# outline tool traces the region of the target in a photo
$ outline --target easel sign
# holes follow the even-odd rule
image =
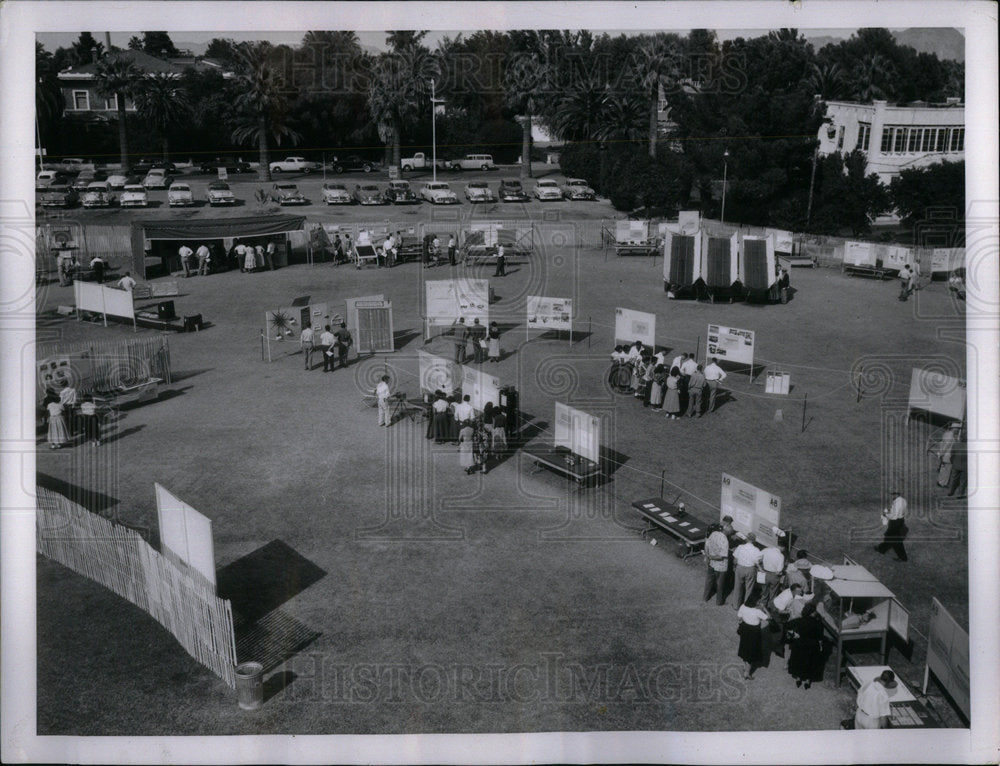
[[[569,330],[571,344],[572,340],[573,303],[571,299],[536,296],[527,296],[526,303],[527,312],[526,331],[526,339],[530,329],[545,330]]]
[[[655,336],[656,314],[621,308],[615,308],[615,343],[627,343],[631,345],[637,340],[641,341],[645,346],[655,347]]]
[[[179,561],[186,567],[201,575],[214,591],[216,584],[216,573],[212,521],[192,507],[172,494],[158,483],[154,483],[162,553],[174,561]]]
[[[790,373],[777,371],[768,371],[766,376],[765,393],[773,394],[788,395],[790,388]]]
[[[707,358],[716,357],[720,360],[749,366],[752,375],[755,341],[755,333],[751,330],[709,324],[707,330]]]
[[[697,233],[700,227],[700,223],[701,219],[699,210],[691,211],[679,211],[678,216],[678,233],[687,236],[692,236]]]
[[[875,268],[877,264],[876,254],[874,246],[870,242],[852,241],[844,241],[844,248],[843,263],[850,266],[861,267]]]
[[[595,463],[600,464],[600,419],[597,417],[558,402],[555,402],[555,425],[554,446],[564,448]]]
[[[733,527],[744,534],[753,532],[761,543],[771,546],[781,547],[782,544],[774,530],[781,528],[781,498],[728,474],[722,473],[721,489],[720,519],[727,515],[733,517]]]

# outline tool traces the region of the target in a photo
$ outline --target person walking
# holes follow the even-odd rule
[[[178,252],[185,274],[185,278],[189,278],[191,274],[191,259],[194,253],[186,244],[182,244],[179,249]]]
[[[391,418],[389,410],[389,399],[391,392],[390,384],[390,379],[388,375],[383,375],[375,389],[378,411],[378,426],[383,426],[387,427],[391,425]]]
[[[891,712],[887,690],[896,687],[895,674],[890,670],[885,670],[877,677],[866,683],[859,689],[856,699],[856,711],[854,723],[856,729],[883,729],[889,727]]]
[[[324,373],[331,371],[334,367],[334,358],[336,338],[332,331],[330,325],[325,325],[323,333],[320,336],[320,348],[322,349],[324,365],[323,370]]]
[[[491,323],[487,336],[488,340],[488,359],[492,362],[499,362],[501,353],[499,340],[501,334],[497,322]]]
[[[467,356],[467,350],[469,335],[469,328],[466,324],[464,317],[459,317],[453,331],[455,347],[455,362],[460,365],[465,364]]]
[[[312,356],[314,344],[314,331],[311,326],[311,322],[305,322],[300,335],[300,343],[304,356],[304,362],[305,370],[311,370],[312,366]]]
[[[814,681],[821,681],[823,676],[823,665],[824,649],[823,640],[824,630],[822,622],[813,603],[807,601],[802,608],[802,612],[799,617],[789,620],[785,627],[785,636],[790,649],[787,665],[787,670],[796,682],[796,686],[809,689]]]
[[[477,467],[481,473],[486,474],[488,471],[488,463],[490,447],[490,438],[482,421],[476,421],[473,430],[474,430],[472,443],[473,449],[473,456],[475,464],[473,471],[474,473]]]
[[[126,271],[124,276],[117,282],[117,287],[127,292],[132,292],[137,283],[131,276],[129,271]]]
[[[60,401],[54,400],[50,400],[46,406],[48,413],[48,427],[47,436],[49,443],[50,449],[58,449],[68,442],[70,437],[65,416],[65,410],[64,406]]]
[[[666,378],[665,385],[663,408],[666,417],[673,420],[677,419],[680,413],[680,398],[679,394],[680,376],[680,372],[678,366],[673,366]]]
[[[702,393],[706,383],[705,374],[704,376],[702,365],[696,365],[695,369],[688,381],[688,408],[687,413],[689,417],[702,416],[701,408],[702,400]]]
[[[709,363],[704,370],[704,375],[709,392],[708,411],[710,413],[715,412],[717,395],[722,381],[726,379],[726,374],[718,364],[718,358],[712,357]]]
[[[757,569],[763,553],[756,545],[756,536],[753,532],[746,534],[746,540],[733,550],[733,561],[735,569],[735,593],[734,608],[737,609],[752,598],[756,585]]]
[[[493,424],[491,452],[494,457],[499,458],[506,454],[507,449],[506,430],[507,421],[506,416],[502,407],[496,407],[493,411]]]
[[[738,655],[744,664],[743,679],[748,680],[752,679],[754,671],[763,664],[764,656],[762,631],[769,619],[768,613],[757,607],[756,602],[740,605],[737,612],[739,642]]]
[[[101,444],[101,435],[100,422],[95,401],[92,394],[87,394],[80,406],[80,415],[84,437],[85,441],[97,445]]]
[[[913,292],[915,285],[915,275],[909,264],[905,264],[899,274],[900,284],[901,288],[898,300],[904,302],[908,300],[909,295]]]
[[[447,253],[450,266],[456,266],[456,241],[454,236],[450,234],[447,249]]]
[[[210,257],[210,250],[206,244],[202,243],[198,248],[196,252],[197,262],[197,275],[204,276],[208,274],[208,264]]]
[[[505,252],[503,244],[499,244],[497,248],[496,257],[496,268],[494,276],[497,277],[502,277],[506,275],[505,267],[506,265]]]
[[[907,508],[907,503],[898,490],[894,489],[891,493],[893,497],[890,506],[882,511],[881,518],[885,530],[882,542],[874,547],[875,552],[883,554],[890,549],[894,550],[900,562],[906,562],[908,558],[903,542],[905,535],[905,519]]]
[[[729,543],[719,524],[712,524],[709,528],[709,534],[704,545],[704,554],[706,558],[706,577],[703,592],[703,600],[707,602],[715,593],[717,606],[725,603],[726,593],[725,589],[728,569],[729,551]]]
[[[342,368],[346,368],[348,364],[347,360],[350,347],[353,345],[353,338],[345,323],[341,322],[340,327],[335,334],[337,350],[337,358]]]

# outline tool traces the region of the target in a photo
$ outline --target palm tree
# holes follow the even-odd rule
[[[658,120],[660,88],[663,78],[667,77],[677,79],[677,42],[661,34],[641,39],[634,53],[634,65],[638,81],[648,95],[648,149],[650,157],[656,158],[656,145],[659,129]]]
[[[648,105],[646,96],[632,91],[609,93],[605,102],[605,108],[601,114],[601,124],[598,135],[605,141],[635,143],[642,141],[647,136],[647,125]]]
[[[547,47],[548,33],[534,30],[516,30],[510,32],[511,48],[504,71],[504,89],[506,103],[517,113],[515,118],[522,128],[521,178],[531,178],[531,161],[530,157],[532,116],[536,110],[539,101],[548,91],[547,84],[553,71],[549,62]]]
[[[863,102],[868,102],[875,99],[888,98],[889,94],[885,86],[896,78],[896,70],[891,60],[879,53],[870,53],[857,62],[852,71],[852,79],[855,84],[854,99]]]
[[[39,140],[50,138],[49,130],[56,122],[62,114],[65,104],[63,95],[56,78],[57,74],[53,54],[47,51],[42,44],[36,41],[36,59],[35,66],[36,88],[35,94],[36,118]],[[40,149],[47,144],[44,140]]]
[[[370,115],[378,127],[380,137],[386,144],[387,159],[395,166],[399,165],[401,157],[401,126],[414,122],[419,114],[429,107],[426,99],[431,80],[439,76],[440,70],[437,60],[427,49],[415,45],[404,49],[383,54],[376,60],[368,88],[368,104]]]
[[[232,140],[237,143],[256,145],[259,150],[259,161],[258,176],[260,181],[270,181],[269,156],[269,140],[272,136],[278,146],[285,137],[294,145],[300,140],[300,136],[285,121],[287,103],[277,73],[269,61],[270,45],[265,42],[244,44],[238,47],[239,60],[236,77],[238,93],[235,102],[237,114],[237,124],[232,133]]]
[[[143,73],[123,53],[115,52],[107,55],[97,63],[95,78],[97,92],[104,98],[114,98],[117,110],[121,168],[123,173],[128,171],[128,150],[126,120],[126,97],[131,96]]]
[[[824,100],[831,100],[840,98],[845,95],[847,80],[843,69],[837,62],[826,62],[824,63],[813,63],[811,67],[810,82],[814,93],[819,95]]]
[[[568,141],[600,141],[603,137],[603,130],[608,124],[604,113],[607,108],[608,95],[605,84],[594,78],[587,78],[561,98],[552,118],[551,127],[558,138]]]
[[[169,160],[169,128],[181,123],[192,114],[191,104],[186,91],[175,76],[165,73],[150,73],[140,81],[136,89],[135,102],[139,115],[156,128],[161,137],[164,163]]]

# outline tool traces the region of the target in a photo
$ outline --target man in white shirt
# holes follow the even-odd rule
[[[906,562],[908,558],[903,542],[905,535],[905,519],[907,508],[907,503],[898,490],[894,489],[891,493],[893,497],[893,501],[888,509],[884,509],[882,513],[882,522],[885,527],[883,541],[874,547],[876,552],[883,554],[891,548],[895,551],[899,561]]]
[[[783,552],[776,547],[770,546],[762,551],[761,561],[757,568],[764,573],[764,586],[760,602],[766,605],[777,593],[785,568],[785,560]]]
[[[746,541],[736,547],[733,551],[733,558],[735,569],[735,595],[734,608],[738,609],[740,605],[746,603],[755,589],[757,568],[762,556],[761,550],[755,545],[756,537],[753,532],[746,535]]]
[[[879,729],[888,728],[890,723],[891,711],[887,689],[896,688],[895,674],[890,670],[886,670],[878,677],[861,686],[858,692],[856,700],[857,709],[855,717],[855,729]]]
[[[682,375],[691,376],[696,370],[698,366],[693,354],[687,354],[681,364],[680,369]]]
[[[715,411],[717,393],[720,387],[721,382],[725,380],[727,376],[718,364],[718,358],[712,357],[709,363],[704,370],[704,375],[706,379],[709,391],[708,413]]]
[[[505,252],[503,244],[499,244],[497,248],[496,257],[496,267],[494,277],[502,277],[506,275],[505,266],[506,265]]]
[[[470,421],[474,418],[475,411],[470,402],[470,397],[467,393],[461,402],[457,403],[454,408],[454,418],[461,428],[466,421]]]
[[[93,272],[95,279],[99,284],[103,283],[106,263],[99,255],[95,255],[90,261],[89,266]]]
[[[320,346],[322,349],[324,363],[323,372],[328,372],[332,370],[335,364],[334,357],[336,350],[334,346],[336,338],[332,331],[330,325],[326,325],[323,332],[320,336]]]
[[[449,263],[452,266],[456,265],[456,242],[454,236],[449,236],[447,248]]]
[[[800,584],[795,583],[782,591],[774,598],[771,604],[774,610],[780,617],[790,620],[801,616],[802,608],[813,597],[804,595],[803,589]]]
[[[391,232],[384,242],[382,247],[384,264],[387,268],[392,267],[395,259],[395,240],[394,236]],[[380,261],[379,265],[380,269],[382,265]]]
[[[304,353],[305,365],[305,370],[311,370],[311,362],[314,343],[314,331],[311,326],[311,323],[306,322],[300,335],[300,344]]]
[[[390,395],[389,376],[383,375],[375,390],[378,409],[378,426],[384,426],[388,427],[391,423],[389,411],[389,399]]]
[[[191,258],[194,253],[186,244],[182,244],[179,249],[178,252],[185,274],[186,279],[191,276]]]
[[[682,353],[674,357],[671,362],[670,369],[672,369],[675,367],[680,371],[681,366],[684,362],[686,358],[686,354]]]
[[[708,601],[715,592],[717,605],[724,605],[726,596],[725,583],[728,567],[729,543],[719,524],[713,524],[710,528],[710,533],[705,541],[704,552],[707,563],[706,579],[703,592],[703,600]]]
[[[207,268],[210,257],[210,250],[203,242],[197,250],[196,254],[198,262],[197,274],[202,276],[207,275]]]
[[[117,282],[117,286],[121,289],[126,291],[131,292],[136,285],[136,281],[130,276],[130,272],[126,272],[124,276]]]
[[[241,273],[247,272],[246,263],[247,249],[246,245],[242,243],[238,243],[234,248]]]

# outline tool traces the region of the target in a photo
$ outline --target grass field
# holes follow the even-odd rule
[[[827,269],[793,271],[794,298],[786,306],[668,302],[661,286],[662,259],[621,258],[573,247],[573,223],[565,222],[565,239],[550,239],[530,263],[512,264],[504,279],[490,279],[497,298],[490,311],[503,329],[503,360],[492,366],[504,385],[516,385],[534,439],[550,442],[555,400],[610,418],[608,448],[617,465],[608,482],[592,490],[571,486],[516,454],[482,477],[463,473],[455,447],[425,441],[422,424],[403,420],[384,430],[361,397],[388,371],[396,389],[417,398],[417,348],[452,352],[447,338],[422,344],[419,310],[423,279],[446,279],[449,271],[408,264],[386,271],[317,264],[249,275],[232,272],[180,281],[177,314],[202,313],[210,328],[169,338],[175,378],[170,397],[123,412],[110,442],[51,453],[40,439],[36,464],[43,484],[87,489],[94,509],[156,535],[154,480],[213,519],[220,591],[267,639],[251,651],[268,655],[264,708],[254,714],[240,711],[234,695],[145,614],[56,564],[38,560],[38,726],[40,734],[409,733],[625,730],[763,730],[833,728],[854,709],[849,687],[836,688],[829,663],[825,683],[807,692],[796,688],[777,657],[750,682],[741,680],[733,607],[701,603],[702,560],[678,560],[666,538],[654,547],[642,541],[631,501],[660,492],[709,517],[717,514],[722,471],[781,496],[784,524],[816,558],[839,564],[845,554],[871,569],[909,609],[913,647],[908,660],[896,648],[889,661],[911,684],[922,678],[930,600],[935,595],[963,623],[968,624],[967,510],[934,487],[927,445],[937,427],[905,417],[911,368],[932,365],[965,373],[964,306],[952,302],[943,283],[931,283],[906,304],[896,301],[896,283],[853,279]],[[605,385],[616,306],[657,313],[657,342],[675,350],[704,352],[707,323],[753,329],[758,366],[791,372],[789,396],[764,394],[764,374],[731,373],[722,407],[704,418],[668,421]],[[393,301],[397,352],[353,362],[346,372],[305,371],[297,353],[262,363],[259,334],[264,312],[306,295],[343,307],[344,298],[381,292]],[[576,308],[574,340],[524,336],[524,297],[529,294],[573,297]],[[909,564],[873,552],[890,483],[905,486],[910,506]],[[70,288],[48,287],[38,308],[39,329],[67,340],[132,336],[131,328],[92,325],[56,316],[55,306],[73,302]]]

